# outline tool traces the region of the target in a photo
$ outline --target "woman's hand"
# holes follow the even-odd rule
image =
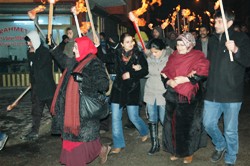
[[[97,35],[98,34],[94,34],[93,36],[93,40],[95,47],[101,46],[100,45],[100,41]]]
[[[123,74],[122,77],[123,80],[126,80],[130,78],[130,74],[131,73],[127,72]]]
[[[178,84],[182,84],[188,82],[189,82],[189,81],[188,77],[182,76],[178,76],[174,78],[174,81]]]
[[[195,73],[196,75],[196,71],[192,70],[187,76],[188,77],[193,77],[194,75]]]
[[[164,73],[160,73],[162,77],[163,76],[165,78],[167,78],[166,74]]]
[[[136,71],[142,70],[140,69],[142,68],[141,65],[132,65],[132,68]]]
[[[178,85],[175,80],[171,79],[167,81],[167,85],[172,86],[170,87],[174,88]]]

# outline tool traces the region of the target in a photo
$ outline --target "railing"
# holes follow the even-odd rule
[[[0,74],[0,87],[7,87],[5,88],[10,87],[25,87],[29,86],[30,82],[29,74],[27,73],[14,73],[10,74],[6,73],[8,74]],[[58,73],[54,73],[54,79],[56,83],[57,85],[61,76],[61,73],[57,72]]]

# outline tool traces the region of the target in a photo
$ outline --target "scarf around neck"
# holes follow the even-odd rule
[[[171,55],[170,55],[169,59],[161,73],[164,73],[169,79],[173,79],[178,76],[187,76],[192,70],[196,71],[196,74],[202,76],[208,76],[209,62],[201,51],[192,49],[191,51],[186,54],[179,54],[177,50]],[[197,82],[194,86],[191,82],[185,82],[187,83],[180,84],[175,87],[174,90],[180,95],[187,97],[189,103],[193,95],[194,97],[199,87]]]
[[[80,116],[79,109],[80,107],[79,102],[80,104],[79,85],[77,81],[76,83],[71,75],[69,79],[66,90],[65,104],[64,125],[64,132],[69,133],[71,133],[77,136],[79,134],[80,126]],[[65,76],[67,72],[67,69],[65,69],[60,79],[54,95],[50,111],[52,115],[56,115],[55,107],[56,105],[57,98]],[[81,72],[83,69],[95,56],[96,55],[92,54],[79,63],[73,72]]]

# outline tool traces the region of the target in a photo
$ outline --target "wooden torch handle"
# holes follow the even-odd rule
[[[10,105],[7,107],[7,111],[11,111],[18,103],[21,99],[31,88],[31,86],[30,86],[28,87],[27,87],[23,93]]]

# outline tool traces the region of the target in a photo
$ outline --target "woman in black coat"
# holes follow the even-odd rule
[[[55,93],[51,108],[51,113],[57,121],[58,126],[61,130],[63,142],[62,145],[62,150],[60,158],[60,162],[68,166],[84,166],[93,160],[99,155],[101,158],[101,164],[105,163],[111,147],[101,145],[99,135],[100,119],[96,118],[87,119],[83,116],[86,111],[84,103],[84,96],[98,97],[99,92],[103,92],[107,90],[109,82],[103,63],[96,57],[97,49],[88,37],[82,37],[80,38],[76,38],[73,50],[75,54],[75,58],[71,58],[62,53],[61,48],[56,48],[52,53],[60,65],[65,68]]]
[[[194,153],[200,148],[205,147],[206,145],[207,136],[202,123],[203,105],[202,83],[206,78],[208,76],[209,62],[205,57],[204,53],[199,50],[194,50],[195,40],[191,33],[183,33],[177,37],[177,50],[171,54],[164,68],[161,73],[164,78],[163,81],[167,90],[165,94],[166,104],[166,111],[163,127],[163,149],[171,154],[170,160],[174,161],[181,157],[185,158],[182,163],[187,164],[192,162]]]
[[[139,132],[142,137],[142,141],[146,141],[148,132],[148,128],[144,122],[139,116],[140,87],[140,79],[148,74],[148,66],[145,57],[142,52],[140,52],[134,47],[135,43],[131,34],[123,33],[121,37],[121,42],[122,48],[118,50],[117,54],[115,61],[116,68],[115,69],[117,74],[115,79],[113,83],[110,100],[111,101],[112,117],[112,134],[113,138],[114,148],[110,153],[118,153],[122,150],[120,149],[125,147],[125,143],[123,134],[122,123],[122,111],[124,106],[126,106],[129,118],[139,131]]]

